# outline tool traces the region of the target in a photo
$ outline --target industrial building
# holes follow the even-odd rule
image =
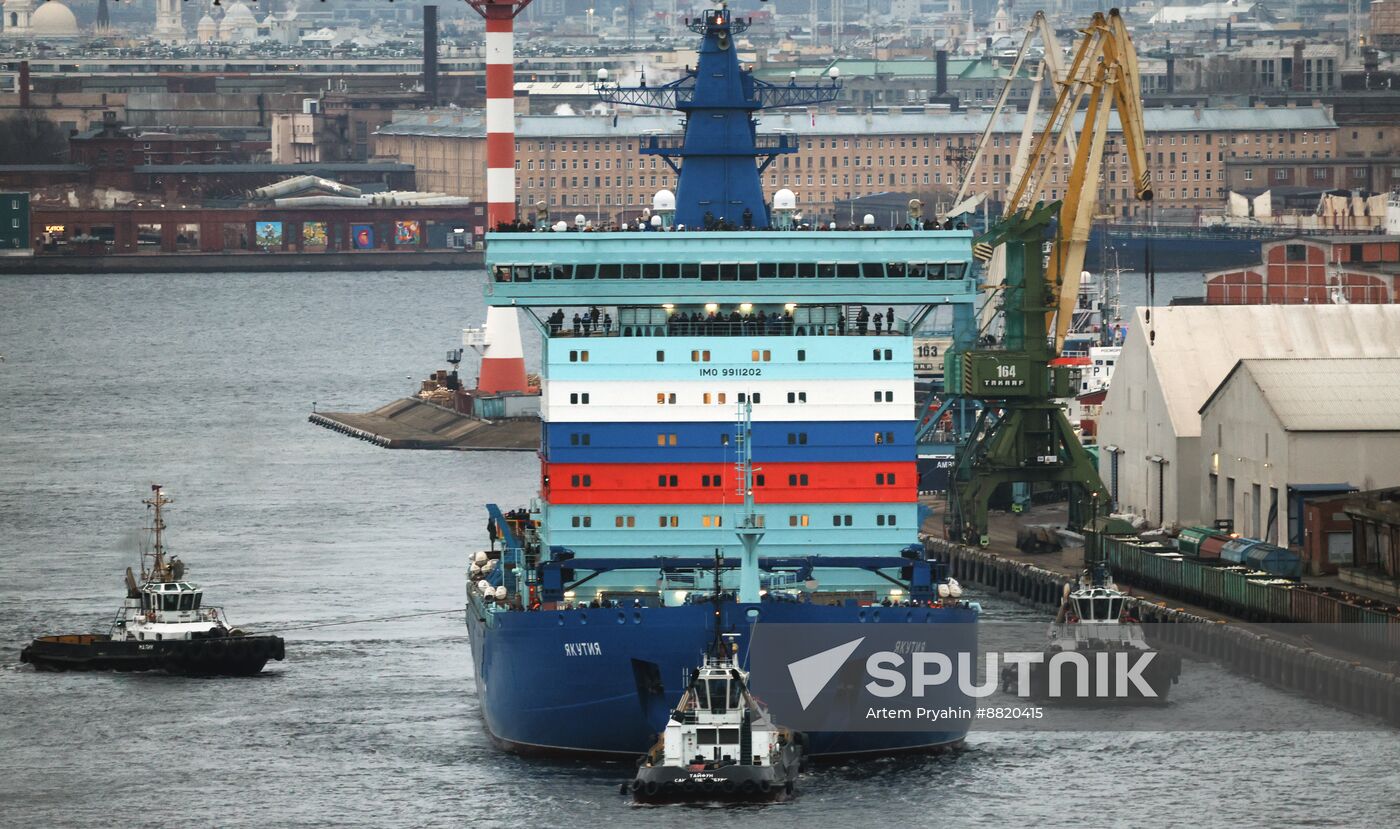
[[[1202,444],[1202,408],[1241,361],[1274,358],[1389,358],[1400,354],[1400,308],[1393,305],[1258,305],[1250,306],[1180,306],[1136,309],[1098,425],[1102,475],[1121,510],[1142,515],[1152,524],[1198,524],[1215,518],[1208,506],[1209,456]],[[1303,493],[1302,485],[1351,481],[1357,487],[1379,483],[1359,480],[1364,469],[1325,482],[1296,463],[1286,472],[1297,480],[1271,479],[1285,500],[1290,486]],[[1271,415],[1261,406],[1253,415],[1254,428],[1262,431]],[[1269,477],[1237,481],[1237,486],[1268,488]],[[1225,504],[1224,492],[1215,503]],[[1277,526],[1287,526],[1282,516]]]
[[[1239,360],[1200,408],[1201,437],[1196,465],[1207,471],[1198,514],[1207,523],[1224,520],[1243,535],[1286,546],[1302,544],[1303,502],[1325,494],[1400,484],[1400,409],[1394,398],[1400,386],[1400,356],[1331,358],[1317,357],[1248,358]]]

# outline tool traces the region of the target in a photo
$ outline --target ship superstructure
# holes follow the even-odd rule
[[[742,662],[753,626],[763,622],[974,623],[976,609],[950,598],[941,564],[926,558],[918,539],[913,331],[938,305],[953,305],[956,319],[971,321],[970,232],[928,229],[913,215],[907,229],[792,229],[791,192],[763,202],[757,174],[769,153],[753,145],[753,113],[766,102],[804,102],[803,88],[757,85],[739,65],[731,40],[739,23],[722,7],[690,22],[703,39],[696,69],[658,94],[606,88],[604,98],[656,106],[668,101],[688,115],[685,138],[655,144],[676,147],[682,173],[674,206],[660,193],[658,221],[645,231],[497,233],[488,236],[488,303],[523,310],[543,338],[540,495],[526,508],[492,511],[493,550],[478,553],[472,567],[468,618],[483,716],[496,739],[516,749],[636,755],[661,728],[716,631],[734,635]],[[813,734],[813,754],[876,752],[944,745],[962,737],[961,732]],[[806,88],[821,101],[836,84]],[[711,171],[702,180],[686,175],[692,164]]]

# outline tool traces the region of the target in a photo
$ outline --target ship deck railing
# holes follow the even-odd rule
[[[667,323],[632,323],[597,329],[574,331],[570,325],[546,324],[546,332],[550,338],[581,339],[616,337],[703,337],[778,336],[843,336],[854,337],[909,336],[909,323],[900,320],[894,329],[884,328],[877,331],[872,327],[862,330],[856,323],[795,323],[791,321],[765,322],[732,322],[688,321]]]

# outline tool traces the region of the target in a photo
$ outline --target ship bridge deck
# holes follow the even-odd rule
[[[977,293],[972,271],[971,232],[964,230],[827,231],[535,232],[487,234],[488,304],[498,306],[591,305],[629,305],[675,303],[852,303],[913,304],[972,303]]]

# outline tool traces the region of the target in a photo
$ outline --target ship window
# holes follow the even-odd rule
[[[701,277],[701,266],[697,263],[684,263],[679,266],[680,270],[680,276],[683,278],[696,279]]]
[[[946,279],[962,279],[967,266],[964,262],[946,263]]]
[[[665,354],[664,350],[658,350],[656,353],[656,362],[665,362]]]
[[[816,264],[816,269],[818,278],[832,278],[836,276],[836,263],[830,262],[820,262]]]
[[[194,598],[193,594],[182,594],[180,597],[180,610],[186,611],[194,609]]]
[[[738,267],[740,281],[756,281],[758,278],[758,265],[755,263],[740,263]]]
[[[677,446],[677,433],[672,433],[668,435],[668,446]]]
[[[868,262],[860,265],[861,275],[867,278],[883,278],[885,275],[885,268],[883,263],[874,263]],[[891,271],[890,276],[902,275],[902,273],[898,274]]]
[[[805,527],[809,525],[810,516],[806,514],[799,515],[789,515],[789,526],[800,526]]]
[[[885,485],[885,477],[884,473],[876,473],[875,480],[876,485]]]
[[[717,743],[717,729],[709,728],[702,728],[696,730],[697,738],[697,743],[701,745],[712,745]],[[702,708],[708,708],[708,695],[703,689],[697,688],[697,701]]]
[[[641,278],[642,274],[642,265],[639,263],[623,264],[623,277],[631,279]]]
[[[728,446],[730,441],[730,435],[727,433],[722,433],[720,436],[720,444],[723,446]]]
[[[597,264],[575,265],[574,276],[575,279],[595,279],[597,276]]]
[[[573,516],[571,520],[571,525],[576,528],[581,525],[581,520],[579,516]]]
[[[726,392],[718,392],[717,395],[717,401],[720,405],[726,403]]]
[[[669,393],[667,400],[668,404],[676,404],[676,393]]]
[[[603,279],[618,279],[621,275],[621,266],[617,264],[600,264],[598,267],[598,278]]]
[[[703,281],[719,281],[720,267],[718,263],[701,263],[699,266],[700,279]]]
[[[582,404],[590,404],[590,397],[589,393],[582,393],[580,396],[580,400]]]
[[[843,522],[844,526],[852,526],[852,515],[843,515]]]
[[[570,393],[570,404],[577,404],[579,401],[577,393]]]
[[[657,266],[662,278],[678,278],[681,274],[680,269],[680,265],[673,263],[663,263]]]
[[[892,359],[892,349],[885,349],[883,353],[884,360],[888,361]]]
[[[885,515],[877,515],[876,522],[877,526],[885,526]]]
[[[881,360],[881,349],[872,349],[872,359],[877,360],[875,361]]]
[[[805,361],[806,357],[806,353],[804,349],[799,349],[797,352],[797,361]]]
[[[198,610],[201,606],[202,602],[202,592],[196,592],[194,595],[193,608]]]
[[[578,362],[578,352],[573,350],[569,351],[569,362]]]
[[[896,526],[896,515],[890,513],[887,517],[887,526]]]
[[[615,527],[620,528],[631,528],[635,527],[635,516],[625,516],[619,515],[615,517]]]
[[[754,486],[766,486],[766,477],[762,474],[756,474],[754,477]]]
[[[665,403],[665,398],[666,396],[664,392],[658,392],[656,396],[656,402],[660,405]]]
[[[896,477],[895,473],[891,472],[886,475],[886,483],[889,485],[894,485],[896,482]]]
[[[836,264],[836,276],[840,278],[859,278],[861,275],[861,269],[859,263],[845,262]]]
[[[738,263],[729,262],[720,264],[721,279],[724,281],[737,281],[739,277],[739,267]]]
[[[777,263],[761,263],[757,266],[759,270],[759,278],[765,280],[775,278],[779,275]]]
[[[787,442],[790,446],[796,443],[796,433],[787,433]]]
[[[580,435],[577,433],[570,433],[570,445],[578,446],[580,442]]]
[[[179,609],[179,604],[180,598],[178,594],[173,593],[168,595],[163,596],[163,604],[162,609],[166,611],[175,611]]]
[[[141,595],[141,606],[143,610],[150,610],[150,598],[149,594],[143,592]]]
[[[792,262],[782,262],[777,265],[777,272],[779,277],[784,278],[793,278],[797,276],[797,264]]]
[[[702,396],[702,400],[704,404],[710,404],[712,400],[712,396],[710,392],[705,392]]]
[[[817,268],[816,263],[806,261],[797,263],[797,274],[799,278],[815,278],[817,273]]]

